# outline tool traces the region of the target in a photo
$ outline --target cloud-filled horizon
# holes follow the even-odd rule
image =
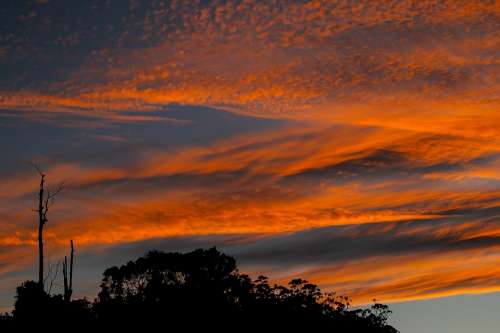
[[[244,271],[266,273],[277,282],[301,275],[329,290],[349,294],[357,304],[376,299],[388,302],[429,298],[468,293],[499,291],[500,207],[500,6],[498,1],[202,1],[142,1],[92,0],[69,5],[64,0],[10,1],[0,9],[0,188],[0,307],[8,306],[18,276],[29,277],[35,262],[35,218],[33,210],[38,175],[27,162],[36,162],[46,172],[50,186],[66,185],[51,210],[45,238],[51,263],[64,253],[69,239],[74,239],[81,258],[80,275],[98,281],[101,269],[141,254],[148,249],[188,250],[198,246],[217,246],[235,256]],[[82,294],[93,292],[96,286],[79,279]]]

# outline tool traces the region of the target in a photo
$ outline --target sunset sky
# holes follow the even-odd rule
[[[144,254],[149,249],[183,251],[214,245],[237,258],[242,272],[267,274],[272,281],[283,282],[299,276],[318,283],[323,289],[349,295],[357,305],[377,301],[394,304],[396,327],[403,332],[417,332],[418,318],[429,318],[427,332],[434,332],[430,324],[472,322],[473,315],[457,315],[475,303],[495,310],[474,331],[488,333],[500,309],[500,261],[500,1],[380,0],[365,1],[141,0],[3,0],[0,6],[0,291],[0,310],[10,310],[16,285],[23,280],[36,278],[36,216],[34,212],[38,175],[28,162],[36,162],[44,171],[52,188],[64,181],[65,187],[51,208],[46,229],[47,259],[53,266],[67,253],[69,238],[76,242],[76,292],[78,296],[95,295],[103,269]],[[475,296],[440,297],[467,294]]]

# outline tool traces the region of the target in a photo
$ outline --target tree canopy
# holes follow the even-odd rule
[[[124,330],[128,328],[152,324],[156,326],[192,328],[201,326],[209,330],[226,331],[238,329],[266,329],[270,328],[293,329],[303,328],[309,330],[325,329],[340,332],[369,332],[394,333],[398,331],[386,322],[391,312],[386,305],[376,303],[369,308],[351,310],[349,298],[329,293],[323,293],[318,286],[300,278],[294,279],[285,286],[275,284],[271,285],[264,275],[254,280],[238,271],[235,259],[220,252],[215,248],[197,250],[187,253],[169,253],[152,251],[142,257],[118,267],[114,266],[105,270],[98,295],[92,303],[84,299],[68,301],[61,295],[48,295],[36,282],[28,281],[17,288],[15,308],[11,316],[3,316],[2,325],[21,325],[36,321],[49,325],[59,322],[69,322],[80,327],[113,327]]]

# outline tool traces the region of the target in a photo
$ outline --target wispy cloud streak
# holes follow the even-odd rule
[[[0,159],[0,275],[13,276],[32,264],[34,233],[31,208],[36,176],[24,163],[32,159],[42,164],[52,185],[69,179],[66,192],[57,203],[47,231],[48,252],[56,258],[69,237],[74,239],[84,254],[98,248],[112,260],[133,241],[138,247],[218,244],[238,258],[250,270],[268,270],[276,281],[301,274],[364,302],[372,295],[385,301],[414,299],[459,293],[498,290],[498,208],[500,204],[500,117],[499,74],[500,8],[497,1],[190,1],[85,1],[69,7],[64,1],[11,1],[0,12],[0,148],[6,152]]]

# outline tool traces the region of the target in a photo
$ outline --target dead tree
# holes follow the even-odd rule
[[[38,243],[39,261],[38,282],[41,287],[44,288],[44,252],[43,235],[44,225],[48,222],[47,215],[50,205],[52,204],[55,197],[62,189],[62,185],[55,191],[51,193],[50,189],[46,189],[46,175],[42,173],[37,165],[32,163],[32,166],[36,169],[40,176],[40,180],[38,198],[38,209],[34,211],[38,213],[39,220],[38,225]]]
[[[72,288],[73,272],[73,265],[74,251],[73,240],[71,240],[70,243],[70,254],[69,271],[68,270],[68,265],[67,256],[64,257],[63,268],[63,273],[64,293],[64,300],[68,303],[71,299],[72,294],[73,290]]]

